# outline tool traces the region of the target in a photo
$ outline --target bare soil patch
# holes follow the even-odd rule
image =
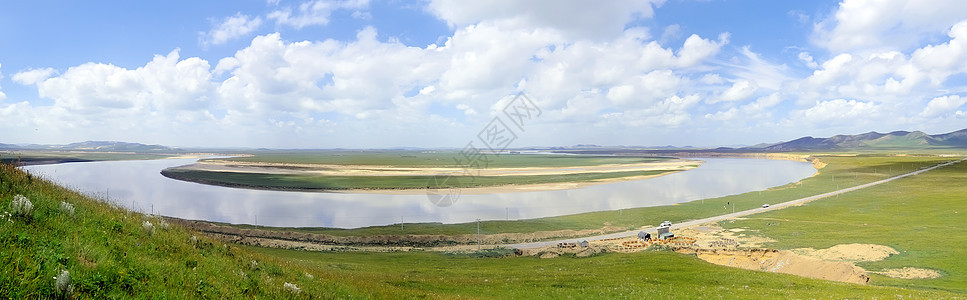
[[[881,245],[871,244],[841,244],[825,249],[818,250],[810,248],[793,249],[789,251],[805,256],[828,261],[843,261],[850,262],[873,261],[877,261],[885,259],[894,254],[898,254],[899,252],[890,247]]]

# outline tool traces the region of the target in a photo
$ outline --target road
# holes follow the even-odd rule
[[[810,202],[817,200],[874,186],[909,176],[914,176],[919,174],[967,160],[966,158],[960,160],[952,161],[940,164],[927,168],[873,182],[812,196],[789,201],[772,205],[767,208],[758,208],[722,215],[678,223],[671,226],[671,230],[682,229],[692,227],[703,224],[718,222],[759,213],[781,209]],[[579,240],[595,241],[598,240],[636,236],[639,232],[644,231],[656,236],[658,231],[655,227],[580,238],[575,238],[559,240],[528,243],[512,244],[501,245],[504,247],[520,249],[524,249],[541,248],[547,246],[556,245],[559,243],[575,243]]]

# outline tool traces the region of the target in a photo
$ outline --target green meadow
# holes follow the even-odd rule
[[[299,175],[252,173],[220,172],[180,169],[169,169],[162,172],[164,176],[176,179],[200,183],[233,187],[292,190],[320,190],[329,191],[359,189],[415,189],[468,188],[568,182],[587,182],[624,177],[657,175],[672,171],[636,171],[547,175],[485,176],[453,176],[449,177],[423,176],[339,176],[317,175]]]
[[[873,274],[871,280],[879,285],[928,287],[967,293],[967,184],[967,161],[873,187],[844,194],[838,197],[813,202],[808,205],[754,215],[739,221],[721,223],[727,227],[742,227],[758,230],[757,234],[778,240],[769,247],[784,249],[808,247],[825,248],[838,244],[855,243],[887,245],[895,249],[900,253],[882,261],[858,264],[868,270],[877,271],[884,269],[908,267],[926,268],[939,271],[943,276],[936,279],[902,280]]]

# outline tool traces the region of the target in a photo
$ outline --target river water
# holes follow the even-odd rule
[[[62,185],[134,210],[181,218],[244,224],[296,227],[327,227],[350,228],[390,224],[428,222],[456,223],[483,220],[526,219],[638,207],[666,205],[761,190],[794,182],[812,175],[817,171],[809,163],[779,160],[732,158],[702,158],[706,163],[695,169],[650,179],[598,185],[568,190],[524,192],[481,195],[460,195],[451,206],[439,206],[426,195],[403,195],[270,191],[222,187],[180,181],[164,177],[159,172],[165,168],[193,163],[197,159],[177,159],[91,162],[28,166],[23,169]]]

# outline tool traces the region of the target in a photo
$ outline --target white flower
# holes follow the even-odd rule
[[[284,288],[290,292],[296,294],[300,293],[301,291],[301,289],[294,284],[286,282],[284,284]]]
[[[59,276],[54,277],[55,283],[55,287],[58,292],[63,293],[69,295],[73,292],[73,286],[71,283],[70,273],[66,270],[62,270]]]
[[[61,210],[69,214],[69,215],[73,215],[74,213],[74,206],[68,202],[62,201],[60,206]]]
[[[144,222],[142,225],[143,228],[145,232],[149,234],[153,234],[154,230],[154,228],[153,224],[148,221],[144,221]]]
[[[14,199],[11,204],[12,204],[13,214],[16,215],[26,217],[30,216],[33,206],[31,202],[30,202],[28,198],[19,194],[14,196]]]

